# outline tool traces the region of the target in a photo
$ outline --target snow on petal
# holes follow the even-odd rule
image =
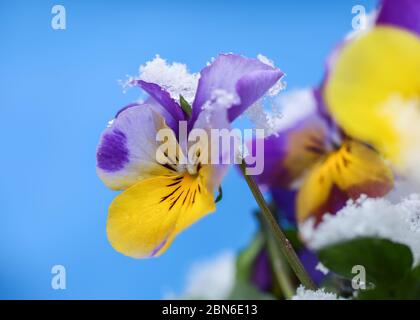
[[[270,110],[265,110],[263,101],[260,100],[248,109],[245,113],[249,120],[253,123],[256,128],[261,128],[265,130],[267,136],[272,135],[291,126],[301,119],[316,111],[317,103],[311,88],[306,88],[304,89],[295,89],[272,98]]]
[[[154,59],[140,66],[139,71],[139,76],[131,78],[131,80],[142,80],[150,83],[154,83],[159,85],[163,88],[168,91],[173,99],[178,100],[180,95],[181,95],[191,104],[194,98],[200,75],[197,73],[189,73],[186,65],[184,64],[175,62],[169,63],[158,55],[156,55]]]

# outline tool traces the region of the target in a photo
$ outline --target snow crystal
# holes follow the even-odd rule
[[[271,110],[267,111],[264,108],[263,100],[259,100],[251,106],[245,111],[245,114],[250,120],[256,128],[264,129],[265,137],[272,135],[277,133],[277,123],[284,117],[280,109],[271,105]]]
[[[297,288],[296,295],[291,298],[291,300],[340,300],[344,299],[340,297],[333,293],[329,293],[325,291],[326,290],[322,288],[315,291],[313,290],[309,290],[305,289],[303,285],[301,285]]]
[[[230,93],[223,89],[214,89],[211,94],[211,96],[210,100],[205,103],[202,108],[204,110],[213,110],[217,108],[227,109],[236,104],[240,104],[240,99],[238,95],[234,93]]]
[[[176,298],[183,299],[193,298],[200,299],[208,299],[212,300],[221,299],[226,299],[233,288],[234,284],[236,269],[236,258],[233,252],[224,252],[215,257],[204,261],[198,262],[191,267],[188,273],[185,290],[179,295],[171,294],[167,294],[165,298],[172,299]]]
[[[161,86],[169,92],[172,98],[178,100],[181,94],[191,105],[193,101],[198,84],[199,77],[200,77],[199,73],[190,74],[185,64],[175,62],[173,63],[169,63],[158,55],[156,57],[151,61],[147,62],[139,67],[139,76],[129,78],[128,82],[135,80],[143,80],[143,81],[155,83]]]
[[[217,117],[223,117],[220,112],[224,113],[225,117],[227,117],[227,114],[225,110],[240,102],[240,99],[238,95],[234,93],[230,93],[223,89],[214,89],[211,94],[210,100],[205,102],[202,107],[202,111],[198,120],[197,121],[201,121],[200,117],[204,120],[206,124],[211,124],[211,119],[216,116]],[[204,123],[200,125],[205,127]]]
[[[326,267],[320,262],[318,262],[317,266],[316,264],[315,270],[320,271],[322,274],[327,275],[329,273],[329,269]]]
[[[301,119],[316,111],[317,106],[317,102],[314,96],[312,89],[308,88],[306,89],[295,89],[278,96],[271,101],[271,110],[266,111],[262,101],[259,101],[248,109],[245,114],[255,126],[255,127],[264,129],[266,132],[266,136],[276,134],[280,131],[286,129],[294,124]]]
[[[263,63],[272,67],[275,67],[273,60],[272,60],[265,56],[261,54],[258,54],[257,57],[257,59]]]
[[[365,236],[385,238],[395,242],[407,245],[412,250],[415,265],[420,262],[420,194],[414,194],[395,204],[385,198],[375,199],[370,199],[365,196],[356,201],[349,201],[347,205],[334,216],[329,214],[324,215],[322,222],[315,228],[313,219],[309,219],[300,226],[300,231],[303,238],[311,249],[317,250],[329,245],[343,241]]]
[[[114,123],[115,119],[111,119],[109,122],[108,120],[107,127],[108,128],[112,127],[113,123]]]
[[[287,84],[284,80],[283,82],[283,80],[284,75],[282,78],[278,80],[276,84],[271,87],[268,92],[268,96],[273,97],[277,95],[278,93],[286,88]],[[275,68],[275,65],[273,61],[267,57],[261,54],[257,54],[257,59],[261,62],[274,68]]]
[[[243,159],[244,159],[251,155],[250,154],[248,147],[246,144],[247,143],[240,143],[241,142],[239,139],[239,143],[236,144],[237,146],[238,147],[234,149],[234,155],[235,163],[239,163],[238,164],[242,163]]]

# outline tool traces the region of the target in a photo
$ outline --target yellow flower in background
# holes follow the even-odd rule
[[[371,197],[383,197],[393,188],[394,180],[392,169],[383,159],[381,154],[367,144],[346,134],[325,112],[325,106],[319,94],[319,88],[308,93],[312,98],[305,99],[305,103],[312,105],[311,110],[296,121],[291,121],[290,125],[265,139],[264,154],[258,155],[265,164],[263,173],[255,178],[260,185],[270,187],[275,202],[291,222],[301,223],[309,219],[314,219],[318,224],[326,213],[334,214],[343,208],[350,199],[355,200],[359,199],[362,194]],[[255,145],[258,139],[254,139],[251,143]],[[251,150],[256,150],[252,144]],[[289,191],[296,191],[294,195]]]
[[[371,144],[400,169],[407,171],[417,165],[420,155],[420,1],[405,0],[403,1],[384,1],[382,9],[379,14],[376,26],[364,34],[346,44],[338,54],[325,84],[324,97],[329,110],[340,125],[348,134]]]
[[[313,166],[307,175],[302,184],[297,195],[296,207],[297,221],[302,222],[313,216],[318,223],[325,213],[334,214],[342,208],[349,199],[357,200],[363,194],[372,197],[378,197],[386,195],[393,188],[393,175],[391,170],[384,162],[378,153],[361,142],[346,138],[336,150],[328,152]]]

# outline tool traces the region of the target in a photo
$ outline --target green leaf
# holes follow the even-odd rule
[[[185,114],[187,115],[188,119],[191,117],[192,113],[192,108],[191,106],[185,98],[181,95],[180,96],[180,105]]]
[[[324,290],[328,292],[334,293],[337,295],[346,299],[352,299],[354,290],[351,286],[351,280],[343,278],[341,276],[331,272],[321,281],[319,287],[326,289]]]
[[[220,185],[218,189],[218,194],[215,200],[215,203],[217,203],[222,200],[223,197],[223,193],[222,188]]]
[[[397,300],[420,300],[420,266],[418,266],[413,269],[399,282],[382,284],[378,286],[371,290],[360,291],[358,295],[358,300],[390,300],[388,299]]]
[[[420,299],[420,265],[419,265],[413,269],[404,279],[398,286],[398,288],[396,296],[397,299],[416,299],[416,300]]]
[[[352,268],[357,265],[361,265],[365,268],[367,281],[372,283],[378,287],[388,287],[401,281],[410,272],[413,261],[413,257],[410,249],[405,245],[393,242],[387,239],[373,238],[359,238],[332,245],[323,249],[318,252],[318,256],[320,260],[328,269],[346,278],[350,279],[357,275],[352,273]]]
[[[357,300],[397,300],[397,292],[394,288],[384,285],[386,286],[379,286],[372,289],[365,290],[361,290],[359,291],[357,296]]]

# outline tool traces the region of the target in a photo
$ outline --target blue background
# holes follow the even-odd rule
[[[207,217],[179,236],[170,249],[161,258],[149,260],[132,260],[114,251],[107,242],[105,231],[107,208],[116,193],[106,189],[95,174],[95,150],[101,132],[118,109],[140,96],[135,88],[124,94],[117,82],[128,74],[136,74],[139,66],[159,54],[168,60],[187,63],[191,71],[199,71],[209,60],[220,52],[233,52],[255,57],[259,52],[271,58],[286,74],[289,88],[305,87],[317,84],[322,76],[325,57],[351,27],[351,7],[360,3],[370,10],[375,1],[273,1],[86,1],[2,1],[0,5],[0,106],[1,110],[0,139],[0,298],[47,299],[92,298],[141,299],[160,298],[168,290],[178,291],[183,287],[188,267],[195,261],[217,254],[225,249],[237,250],[248,243],[255,227],[252,210],[256,205],[245,184],[234,169],[223,183],[224,199],[218,206],[217,213]],[[52,290],[51,285],[51,267],[57,264],[65,265],[67,273],[67,290]],[[51,7],[56,4],[64,4],[67,14],[67,30],[51,29]]]

